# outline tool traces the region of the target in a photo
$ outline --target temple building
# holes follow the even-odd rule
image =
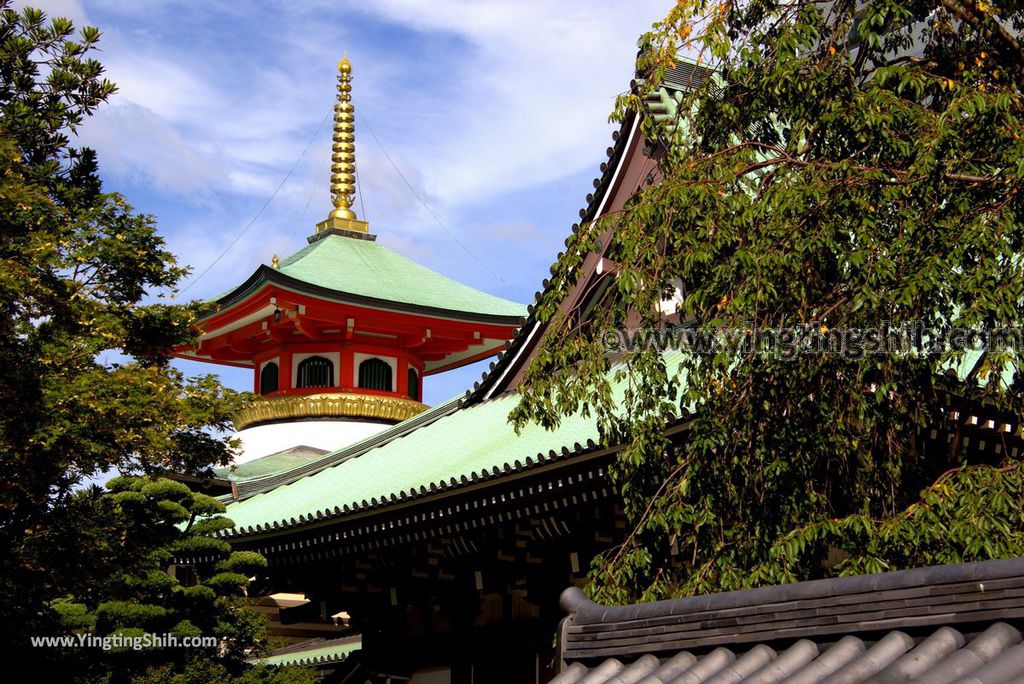
[[[606,681],[640,681],[625,671],[653,674],[665,666],[681,676],[694,664],[735,683],[748,672],[728,670],[733,660],[747,668],[800,668],[832,648],[825,637],[848,635],[865,643],[917,624],[916,611],[873,622],[853,609],[794,625],[797,631],[772,630],[770,613],[780,601],[795,620],[805,617],[800,590],[827,597],[834,590],[858,595],[861,602],[907,600],[904,590],[930,596],[943,581],[969,590],[971,568],[942,578],[925,573],[889,580],[884,595],[867,579],[768,594],[742,594],[646,609],[596,607],[570,591],[564,626],[558,598],[567,587],[584,585],[592,560],[624,540],[627,521],[609,471],[621,447],[601,444],[595,419],[578,414],[563,417],[556,430],[529,423],[518,432],[507,422],[525,373],[549,328],[534,312],[520,324],[517,307],[431,275],[445,293],[436,297],[370,258],[400,260],[376,245],[350,212],[351,200],[339,189],[341,214],[331,214],[303,250],[273,267],[262,267],[244,284],[219,300],[223,308],[205,320],[202,343],[182,354],[252,368],[261,399],[241,420],[247,449],[257,449],[245,433],[271,427],[303,435],[302,419],[386,420],[396,423],[361,439],[351,432],[322,447],[327,452],[253,472],[225,498],[234,527],[218,534],[236,549],[259,551],[270,563],[258,603],[271,617],[272,634],[284,645],[268,662],[317,666],[329,681],[446,684]],[[643,105],[625,115],[579,217],[586,224],[622,210],[636,190],[658,180],[658,162],[670,143],[643,135],[645,117],[676,119],[681,94],[712,75],[697,64],[680,61]],[[963,410],[929,427],[931,444],[944,448],[954,431],[963,438],[973,460],[992,460],[1024,449],[1019,416],[996,415],[986,406],[963,403]],[[484,377],[463,396],[424,411],[413,391],[421,376],[490,354],[505,332],[511,339]],[[561,315],[584,317],[617,273],[600,242],[577,266],[578,280],[560,304]],[[931,619],[917,625],[928,632],[952,623],[987,629],[990,622],[1021,616],[1005,611]],[[690,417],[682,415],[665,425],[665,434],[675,445],[685,442]],[[337,188],[351,187],[350,158],[341,154]],[[781,664],[773,661],[792,645],[790,638],[811,640]],[[914,611],[946,610],[943,599],[925,600]],[[184,556],[175,562],[202,564],[212,559]],[[705,619],[714,619],[717,632],[700,632]],[[665,363],[677,366],[683,352],[671,351]],[[378,364],[362,369],[369,358],[381,358],[391,372]],[[911,643],[897,634],[893,639],[907,653]],[[646,610],[655,621],[629,620]],[[387,417],[375,412],[381,405],[394,407]],[[338,111],[349,111],[346,88]],[[717,648],[731,648],[700,665]],[[339,143],[348,142],[342,118]],[[344,61],[341,85],[348,85]]]
[[[257,550],[270,562],[260,604],[271,617],[272,635],[284,646],[269,662],[309,664],[323,670],[331,681],[441,683],[547,682],[558,671],[553,639],[561,616],[557,598],[566,586],[583,584],[592,558],[622,540],[627,522],[607,472],[619,449],[601,446],[594,418],[569,415],[554,432],[532,423],[517,433],[508,421],[523,374],[547,328],[532,315],[516,331],[484,379],[465,395],[424,411],[368,437],[288,467],[256,472],[237,482],[226,513],[236,526],[221,533],[235,548]],[[690,63],[672,71],[645,110],[632,112],[613,135],[607,158],[579,216],[584,223],[621,210],[630,196],[656,172],[659,147],[640,133],[643,116],[673,116],[677,93],[706,76],[704,71]],[[580,268],[580,282],[561,305],[564,313],[583,311],[615,274],[601,253],[588,254]],[[685,432],[683,420],[666,428],[675,440]],[[260,279],[287,271],[287,259],[278,270],[262,268]],[[262,322],[273,328],[267,316],[276,310],[265,300]],[[333,234],[325,239],[357,242],[351,236]],[[281,314],[293,339],[293,319]],[[251,323],[257,345],[262,324]],[[225,355],[250,358],[221,346]],[[196,352],[212,350],[206,338]],[[203,557],[179,560],[203,564]],[[238,473],[261,462],[240,465]]]
[[[178,357],[252,369],[256,401],[234,418],[244,451],[237,462],[264,461],[248,469],[262,474],[304,463],[322,454],[346,446],[427,410],[422,402],[424,377],[495,355],[522,322],[526,307],[462,285],[382,246],[353,209],[356,190],[354,107],[351,100],[351,65],[346,57],[339,62],[334,124],[331,187],[334,208],[309,237],[307,246],[287,257],[259,267],[243,283],[217,298],[215,308],[200,320],[201,336],[198,345],[176,349]]]

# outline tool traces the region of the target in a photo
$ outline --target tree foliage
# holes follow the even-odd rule
[[[229,646],[216,654],[219,667],[236,668],[261,638],[262,624],[228,597],[240,595],[259,557],[229,554],[225,544],[208,536],[220,523],[221,504],[162,479],[115,481],[113,494],[81,489],[88,479],[116,468],[125,473],[198,472],[231,460],[233,444],[222,437],[244,396],[221,387],[213,376],[188,379],[168,365],[171,347],[192,341],[199,304],[171,305],[165,298],[185,274],[156,231],[154,218],[137,213],[121,195],[103,189],[95,153],[70,142],[78,127],[116,91],[93,56],[101,34],[93,27],[76,31],[70,21],[29,8],[17,12],[4,0],[0,2],[0,499],[0,642],[9,654],[8,671],[51,672],[70,661],[28,644],[30,637],[79,630],[101,633],[143,629],[220,635]],[[208,577],[186,584],[167,573],[171,554],[177,547],[204,548],[208,555],[224,556]],[[111,676],[97,665],[88,670],[98,681]],[[192,525],[192,515],[215,516]]]
[[[995,462],[973,462],[962,431],[967,410],[982,403],[995,415],[1022,416],[1018,349],[935,350],[780,354],[758,345],[685,354],[677,368],[655,344],[608,353],[608,336],[625,327],[664,329],[660,304],[675,297],[679,318],[695,330],[747,332],[764,339],[779,330],[796,330],[811,341],[839,331],[889,330],[914,324],[933,342],[943,330],[1012,328],[1024,322],[1024,206],[1020,192],[1024,176],[1024,53],[1017,38],[1024,26],[1024,9],[1018,3],[878,0],[863,2],[684,0],[641,41],[639,69],[647,78],[620,100],[618,115],[640,110],[680,54],[688,55],[717,74],[678,97],[678,117],[644,117],[647,138],[662,142],[658,181],[639,190],[623,212],[582,227],[570,240],[534,313],[550,327],[524,383],[514,420],[557,424],[560,415],[579,409],[595,412],[606,442],[624,444],[615,473],[633,529],[625,544],[595,561],[590,591],[603,600],[620,601],[717,591],[842,574],[1024,554],[1022,465],[1002,447]],[[579,277],[582,258],[598,249],[618,270],[585,322],[559,313],[558,304]],[[664,425],[692,411],[683,439],[666,439]],[[612,392],[616,377],[627,384],[624,397]],[[933,427],[945,438],[929,442]]]
[[[103,520],[105,527],[84,546],[79,568],[96,567],[104,571],[49,605],[60,618],[52,633],[90,640],[110,639],[111,649],[77,646],[45,649],[47,664],[34,663],[35,673],[63,672],[68,681],[95,682],[144,682],[152,680],[202,682],[312,681],[311,675],[249,666],[246,661],[265,653],[266,620],[244,602],[250,578],[266,568],[266,558],[254,552],[232,550],[228,543],[212,535],[232,522],[223,516],[225,506],[209,496],[192,492],[185,484],[161,478],[121,477],[109,481],[106,492],[95,487],[74,493],[69,501],[69,511],[79,515],[78,530],[88,528],[82,521]],[[112,639],[138,637],[145,635],[171,635],[182,642],[178,645],[117,642]],[[201,552],[201,562],[175,566],[173,559]],[[206,645],[185,644],[184,639],[212,638]]]

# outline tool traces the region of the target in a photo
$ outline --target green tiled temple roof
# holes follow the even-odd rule
[[[269,529],[290,527],[312,519],[331,516],[378,502],[415,495],[422,488],[429,490],[464,480],[476,480],[482,474],[525,463],[548,459],[548,452],[576,442],[585,443],[598,437],[595,422],[577,415],[564,419],[557,431],[548,431],[537,425],[528,425],[518,437],[506,419],[518,400],[518,395],[507,394],[498,398],[456,411],[409,434],[307,477],[228,506],[227,516],[237,525],[229,534],[253,534]]]
[[[277,654],[256,660],[259,664],[277,666],[314,666],[342,662],[354,653],[360,650],[362,646],[360,637],[327,640],[312,647]]]
[[[496,318],[518,319],[526,315],[526,306],[488,294],[450,279],[369,239],[330,234],[315,241],[280,262],[279,270],[263,266],[242,285],[218,298],[222,304],[228,304],[245,295],[265,280],[277,281],[286,286],[309,286],[344,299],[364,300],[375,305],[396,304],[398,309],[410,307],[441,312],[447,311]]]
[[[293,464],[287,468],[277,469],[262,475],[235,480],[237,497],[242,500],[312,475],[347,460],[361,455],[380,445],[384,444],[454,411],[459,408],[459,398],[456,397],[380,432],[333,452],[328,452],[303,464]],[[226,504],[231,503],[230,495],[222,501]]]
[[[350,514],[375,509],[486,480],[490,480],[599,449],[599,436],[594,419],[575,414],[563,417],[558,428],[551,431],[531,422],[517,435],[506,418],[519,400],[517,393],[504,393],[494,398],[455,408],[450,401],[414,418],[394,426],[358,444],[321,457],[304,468],[299,467],[291,478],[287,472],[273,476],[281,484],[228,505],[226,514],[236,526],[221,533],[223,537],[242,537],[276,532],[323,520],[342,518]],[[669,371],[678,370],[683,351],[666,352],[665,359]],[[625,382],[614,385],[614,395],[621,397]]]
[[[596,448],[599,437],[594,418],[576,414],[564,417],[555,431],[533,423],[526,425],[518,436],[506,418],[519,399],[515,393],[507,393],[493,399],[455,410],[404,434],[401,423],[374,437],[378,445],[306,477],[229,505],[226,514],[235,524],[234,529],[223,531],[223,536],[245,536],[289,528],[317,520],[339,517],[351,512],[376,507],[551,462],[576,453]],[[678,368],[681,352],[666,353],[666,361],[670,370]],[[395,433],[394,439],[387,440],[389,430]]]

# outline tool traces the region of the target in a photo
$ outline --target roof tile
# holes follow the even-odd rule
[[[356,239],[338,235],[329,235],[314,242],[283,260],[279,269],[282,274],[316,286],[357,296],[446,310],[493,315],[522,316],[526,313],[523,305],[485,293],[446,277],[371,240]]]

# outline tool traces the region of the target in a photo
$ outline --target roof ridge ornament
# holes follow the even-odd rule
[[[334,107],[334,118],[330,191],[334,208],[325,220],[317,224],[315,239],[331,233],[359,233],[358,237],[365,237],[368,232],[368,223],[357,219],[353,206],[357,188],[356,182],[354,106],[351,100],[351,65],[346,55],[338,63],[337,101]]]

